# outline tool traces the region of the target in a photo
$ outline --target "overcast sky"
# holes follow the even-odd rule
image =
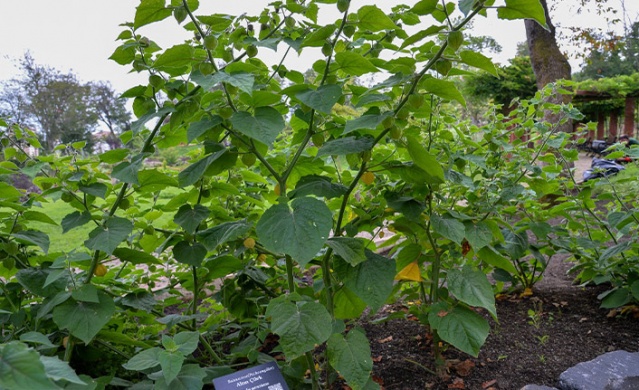
[[[138,0],[110,0],[106,1],[92,0],[27,0],[11,1],[3,0],[2,5],[2,21],[0,25],[0,81],[16,74],[15,62],[29,50],[37,63],[49,65],[65,72],[70,70],[77,74],[82,81],[102,80],[110,81],[118,91],[123,91],[146,80],[146,76],[129,74],[129,69],[108,59],[118,45],[115,39],[125,28],[118,25],[133,20]],[[487,18],[477,18],[473,26],[477,34],[493,36],[504,49],[501,55],[493,56],[497,62],[504,63],[514,56],[516,44],[525,41],[525,33],[522,21],[506,21],[498,20],[493,9]],[[271,0],[238,0],[232,1],[210,0],[200,0],[200,14],[224,13],[233,14],[245,13],[255,14],[262,10]],[[171,20],[142,27],[141,32],[165,48],[185,40],[188,36]],[[577,0],[548,0],[561,1],[562,9],[552,16],[555,24],[569,20],[577,24],[589,26],[603,26],[603,18],[593,14],[577,17],[575,8],[568,7]],[[626,0],[626,7],[632,20],[636,20],[639,13],[639,0]],[[373,3],[385,10],[398,3],[412,4],[416,1],[377,0]],[[352,0],[351,10],[373,2],[362,0]],[[609,0],[612,6],[620,8],[621,0]],[[339,16],[335,13],[326,20],[335,19]],[[333,10],[336,5],[325,5]],[[578,64],[573,61],[573,69]]]

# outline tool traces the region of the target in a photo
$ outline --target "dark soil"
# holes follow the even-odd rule
[[[636,309],[623,313],[600,309],[597,295],[604,291],[605,287],[578,287],[571,284],[572,278],[566,274],[569,264],[556,261],[549,266],[545,280],[538,284],[532,297],[523,298],[516,294],[500,297],[497,301],[498,324],[491,320],[491,332],[477,359],[449,347],[444,353],[446,367],[443,375],[437,376],[430,372],[436,369],[432,355],[431,337],[418,321],[396,320],[374,324],[370,323],[363,324],[371,344],[374,367],[373,371],[374,379],[385,389],[498,389],[517,390],[528,384],[555,386],[560,374],[567,369],[581,362],[590,360],[604,353],[616,350],[639,351],[639,321]],[[387,311],[404,309],[396,306],[383,309]]]

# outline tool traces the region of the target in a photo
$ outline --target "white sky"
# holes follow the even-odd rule
[[[133,0],[57,0],[25,0],[13,1],[3,0],[1,8],[3,16],[0,22],[0,81],[16,75],[15,63],[28,49],[37,63],[52,66],[64,72],[71,70],[83,81],[101,80],[110,81],[119,92],[146,81],[147,76],[129,74],[129,67],[121,66],[108,59],[118,45],[115,39],[125,28],[118,25],[134,19],[135,8],[140,2]],[[517,43],[525,41],[523,22],[498,20],[492,9],[488,18],[477,18],[474,23],[474,30],[477,34],[493,36],[503,48],[502,54],[494,56],[496,62],[505,63],[514,56]],[[243,13],[258,14],[270,0],[200,0],[200,8],[196,14],[228,13],[233,14]],[[183,41],[188,37],[171,19],[144,27],[140,31],[164,48]],[[551,16],[555,25],[569,20],[574,25],[603,27],[603,18],[592,11],[591,15],[579,16],[569,6],[577,0],[549,0],[549,3],[561,1],[561,10]],[[639,0],[626,0],[626,8],[632,21],[637,20],[639,13]],[[417,0],[377,0],[373,3],[385,10],[390,10],[391,6],[398,3],[412,4]],[[352,0],[351,10],[372,2],[363,0]],[[621,0],[610,0],[611,6],[621,10]],[[335,13],[328,16],[328,20],[335,19],[340,15]],[[334,9],[336,5],[324,5]],[[573,62],[574,70],[579,62]],[[311,66],[304,64],[302,70]]]

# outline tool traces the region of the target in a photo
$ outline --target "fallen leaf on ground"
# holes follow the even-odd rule
[[[393,335],[389,336],[385,338],[378,340],[378,343],[385,343],[389,342],[393,340],[393,336],[391,336]]]
[[[475,367],[475,363],[468,359],[464,361],[457,364],[453,366],[458,375],[464,377],[469,375],[473,367],[474,368]]]
[[[455,378],[452,383],[451,382],[448,386],[448,389],[466,389],[464,381],[462,378]]]
[[[482,389],[486,389],[490,387],[495,384],[496,384],[497,380],[496,379],[492,379],[494,380],[487,381],[483,383],[482,384]]]
[[[383,356],[381,355],[377,357],[373,357],[372,360],[374,362],[380,362],[382,360]]]

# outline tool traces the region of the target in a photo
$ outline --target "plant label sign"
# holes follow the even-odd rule
[[[235,373],[216,378],[212,381],[216,390],[289,390],[276,362],[271,362],[236,372]]]

